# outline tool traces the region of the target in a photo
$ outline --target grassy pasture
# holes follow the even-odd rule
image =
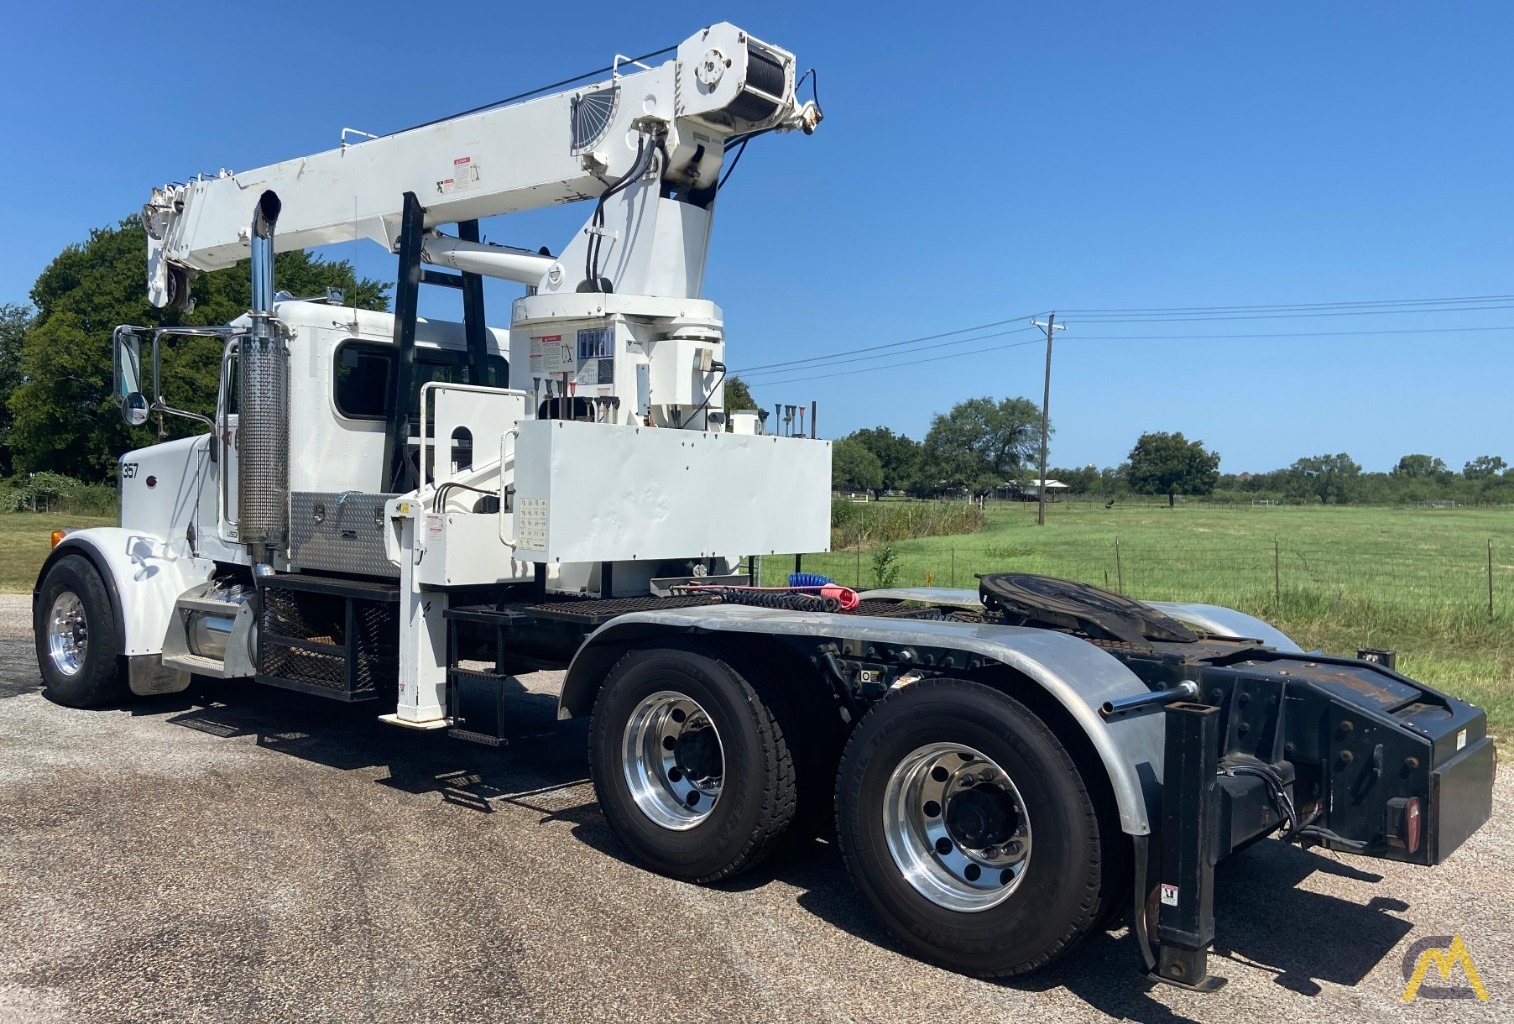
[[[1034,504],[1005,503],[989,508],[986,528],[978,534],[893,541],[898,585],[976,587],[973,573],[1014,570],[1051,574],[1107,586],[1144,599],[1201,601],[1240,608],[1277,625],[1307,648],[1348,655],[1365,646],[1398,650],[1400,670],[1485,707],[1501,736],[1514,733],[1514,508],[1211,507],[1105,507],[1101,504],[1060,503],[1049,506],[1047,526],[1036,527]],[[881,544],[804,557],[804,570],[829,575],[843,583],[873,586],[877,581],[874,563]],[[763,563],[766,583],[777,583],[793,562],[771,557]],[[1489,540],[1492,544],[1493,615],[1489,614]]]
[[[0,593],[31,593],[39,570],[50,551],[50,534],[53,529],[116,525],[116,516],[100,517],[59,513],[0,513]]]
[[[1514,737],[1514,508],[1451,509],[1320,507],[1119,507],[1073,503],[1051,505],[1046,528],[1035,527],[1035,505],[1007,503],[989,508],[983,532],[891,542],[898,585],[975,586],[974,572],[1017,570],[1057,575],[1113,587],[1140,598],[1195,600],[1241,608],[1279,626],[1307,648],[1348,655],[1361,646],[1396,649],[1401,671],[1486,707],[1496,733]],[[0,515],[0,592],[30,592],[54,528],[113,525],[115,519],[19,513]],[[803,567],[849,584],[873,585],[878,543],[804,557]],[[764,561],[765,583],[778,584],[793,560],[770,557]],[[1488,615],[1489,541],[1493,543],[1492,574],[1495,614]]]

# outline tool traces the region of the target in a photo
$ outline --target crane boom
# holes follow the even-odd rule
[[[652,164],[638,164],[643,146],[655,146],[663,155],[657,169],[664,186],[687,191],[713,189],[727,138],[767,130],[813,130],[821,115],[813,103],[796,102],[794,55],[721,22],[691,36],[677,47],[676,58],[623,75],[618,62],[609,80],[474,113],[240,173],[229,172],[155,189],[143,213],[149,237],[148,295],[156,306],[185,306],[193,273],[225,268],[249,255],[248,209],[265,190],[277,193],[284,206],[276,248],[283,251],[365,238],[396,249],[405,193],[414,193],[424,206],[426,228],[598,197],[638,167],[646,174]],[[509,275],[523,280],[544,273],[551,260],[523,252]]]

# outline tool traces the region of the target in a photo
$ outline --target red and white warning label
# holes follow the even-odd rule
[[[437,184],[438,193],[450,194],[475,188],[480,184],[480,168],[470,155],[454,159],[450,176],[439,180]]]

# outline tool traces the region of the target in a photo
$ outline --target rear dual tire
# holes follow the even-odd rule
[[[1071,754],[1039,717],[1002,691],[973,682],[937,678],[904,686],[870,709],[852,733],[835,776],[836,835],[849,874],[880,919],[915,955],[956,971],[981,976],[1008,975],[1041,968],[1119,911],[1125,887],[1122,837],[1110,807],[1085,780]],[[693,645],[631,651],[613,668],[600,692],[590,729],[590,766],[597,795],[612,831],[640,863],[662,874],[702,884],[727,879],[761,862],[796,822],[799,778],[818,791],[815,775],[794,769],[802,740],[784,697],[755,673],[744,674],[716,652]]]
[[[1027,708],[1000,690],[967,681],[939,679],[913,683],[894,692],[865,715],[847,743],[838,775],[836,832],[849,873],[879,918],[917,956],[957,971],[980,976],[1012,975],[1044,966],[1100,925],[1121,892],[1112,850],[1117,839],[1070,755],[1047,726]]]
[[[785,701],[760,680],[750,679],[716,654],[693,645],[629,651],[612,669],[596,701],[590,726],[589,763],[597,796],[611,830],[642,864],[663,875],[700,883],[721,881],[752,867],[772,852],[794,818],[797,802],[795,758],[790,746],[795,729]]]

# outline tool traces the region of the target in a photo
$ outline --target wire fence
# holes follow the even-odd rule
[[[769,556],[760,564],[763,585],[779,586],[796,567],[862,590],[888,586],[977,588],[976,574],[1011,571],[1037,573],[1090,583],[1142,599],[1195,601],[1327,616],[1352,605],[1400,615],[1500,617],[1514,613],[1514,546],[1489,539],[1439,540],[1431,549],[1397,546],[1365,556],[1339,543],[1279,538],[1237,538],[1221,543],[1123,541],[1117,537],[1044,548],[972,537],[937,538],[925,545],[856,544],[843,550],[792,557]]]

